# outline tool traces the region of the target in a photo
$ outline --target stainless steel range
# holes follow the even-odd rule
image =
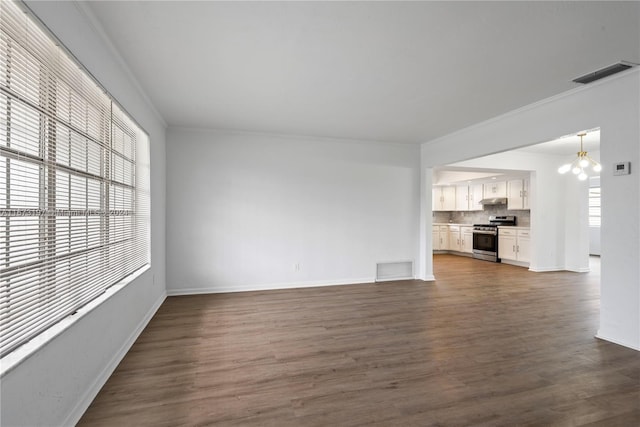
[[[479,259],[495,262],[500,262],[498,255],[498,226],[516,226],[516,216],[490,216],[488,224],[474,224],[473,229],[473,257]]]

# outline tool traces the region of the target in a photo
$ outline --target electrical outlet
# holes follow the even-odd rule
[[[294,266],[294,271],[296,271],[296,272],[300,271],[300,263],[295,263]]]

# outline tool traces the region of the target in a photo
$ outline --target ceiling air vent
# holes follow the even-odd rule
[[[611,65],[579,77],[573,80],[573,82],[585,84],[595,81],[631,68],[634,64],[626,62],[618,62],[618,63]]]

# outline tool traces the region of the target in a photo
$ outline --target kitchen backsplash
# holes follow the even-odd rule
[[[505,205],[493,205],[485,207],[484,211],[437,211],[433,212],[433,223],[440,223],[478,224],[488,223],[490,216],[500,216],[513,215],[517,217],[516,221],[518,226],[526,227],[530,226],[530,210],[507,210]]]

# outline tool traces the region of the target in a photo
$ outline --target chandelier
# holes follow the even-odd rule
[[[580,150],[577,154],[577,158],[573,162],[565,164],[558,168],[559,174],[564,174],[570,171],[575,175],[577,175],[578,179],[582,181],[586,180],[588,176],[585,170],[590,166],[591,166],[594,172],[599,172],[602,170],[602,166],[597,161],[593,160],[583,148],[583,138],[587,133],[581,133],[576,136],[580,136]]]

